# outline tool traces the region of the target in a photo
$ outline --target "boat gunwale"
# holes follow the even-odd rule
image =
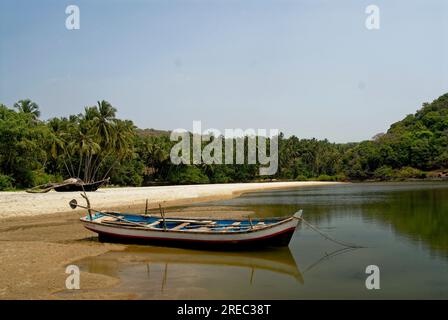
[[[189,217],[169,216],[165,216],[165,220],[170,220],[174,219],[179,220],[189,220],[208,221],[212,220],[213,221],[227,220],[232,221],[249,221],[249,218],[222,218],[200,217]],[[109,211],[104,211],[105,214],[121,216],[123,215],[126,216],[149,218],[157,218],[157,216],[148,214],[148,215],[132,213],[119,212]],[[256,222],[267,220],[276,220],[280,221],[288,219],[293,217],[293,215],[287,215],[283,216],[262,218],[264,217],[256,217],[252,219]],[[163,218],[159,216],[159,219],[163,219]],[[98,214],[102,214],[101,212]]]

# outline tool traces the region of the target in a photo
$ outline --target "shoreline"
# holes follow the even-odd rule
[[[156,209],[160,203],[165,207],[188,205],[193,203],[234,198],[244,193],[268,190],[285,189],[299,187],[320,186],[342,184],[346,183],[339,182],[299,181],[297,182],[276,182],[254,183],[211,184],[201,185],[187,185],[115,188],[104,188],[88,194],[92,207],[101,210],[121,209],[122,210],[140,208],[144,208],[148,198],[148,209]],[[0,192],[0,220],[18,217],[25,217],[56,214],[57,213],[81,212],[85,209],[69,209],[68,202],[75,197],[80,203],[85,203],[79,192],[59,192],[51,191],[47,193],[28,193],[22,192]]]
[[[79,192],[61,193],[33,194],[12,192],[8,194],[0,193],[0,242],[3,248],[0,252],[0,257],[4,271],[0,275],[0,299],[133,299],[137,297],[126,292],[101,292],[101,290],[117,286],[119,282],[118,278],[85,271],[81,271],[82,290],[72,292],[65,290],[66,266],[82,259],[98,256],[112,250],[119,251],[126,249],[126,245],[103,243],[97,241],[94,234],[86,229],[78,222],[83,209],[71,210],[68,206],[68,201],[73,198],[81,199]],[[107,189],[88,194],[94,207],[99,209],[98,202],[101,208],[117,206],[124,197],[131,198],[131,203],[127,208],[144,208],[146,200],[145,196],[153,195],[150,207],[156,208],[159,202],[166,206],[178,206],[208,201],[225,199],[237,197],[244,193],[265,190],[285,189],[289,188],[341,184],[330,182],[303,182],[283,183],[270,183],[158,187]],[[232,211],[227,207],[214,207],[212,211],[206,206],[201,208],[193,206],[172,211],[171,214],[189,216],[195,214],[218,217],[240,217],[250,215],[250,211],[236,210]],[[18,214],[8,214],[13,210],[27,206],[31,208]],[[63,212],[47,211],[61,205],[55,201],[62,202]]]

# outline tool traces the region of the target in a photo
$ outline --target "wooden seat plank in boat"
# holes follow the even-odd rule
[[[106,216],[102,216],[102,217],[95,219],[95,222],[100,222],[98,223],[107,222],[111,222],[119,220],[115,217]]]
[[[152,227],[160,223],[162,220],[158,220],[156,221],[146,225],[146,227]]]
[[[95,218],[95,222],[100,222],[98,223],[107,222],[114,222],[124,218],[124,216],[119,216],[115,217],[111,216],[102,216],[96,219]]]
[[[171,230],[179,230],[190,224],[190,222],[185,222],[183,223],[182,223],[170,229]]]
[[[166,218],[165,221],[168,222],[180,222],[184,223],[185,222],[199,224],[209,224],[214,222],[211,220],[202,220],[184,219],[174,219]]]

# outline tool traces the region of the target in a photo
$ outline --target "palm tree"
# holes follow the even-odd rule
[[[18,109],[18,111],[23,113],[30,114],[32,115],[34,119],[40,118],[40,114],[39,107],[35,102],[33,102],[29,99],[23,99],[25,100],[20,100],[14,104],[14,108]]]
[[[116,109],[108,102],[104,100],[96,102],[99,106],[95,107],[96,111],[94,122],[96,133],[103,144],[107,144],[110,143],[116,133],[115,126],[115,122],[114,122],[116,114]]]
[[[64,130],[64,125],[66,120],[62,119],[54,118],[48,121],[48,125],[50,132],[48,139],[48,146],[50,155],[54,160],[63,158],[61,159],[68,173],[72,176],[75,174],[71,172],[67,163],[66,159],[71,162],[70,156],[66,158],[67,154],[66,149],[66,142],[63,137],[66,136],[66,132]]]
[[[110,167],[106,172],[105,177],[109,173],[112,168],[120,161],[126,158],[131,158],[133,152],[134,124],[130,121],[122,121],[115,118],[116,110],[111,104],[104,100],[98,102],[97,106],[86,107],[83,113],[64,121],[67,125],[64,133],[59,137],[54,137],[51,148],[53,154],[57,154],[61,145],[64,147],[66,155],[70,161],[70,165],[72,169],[71,175],[74,176],[75,172],[71,163],[72,159],[76,161],[78,165],[77,172],[77,177],[83,176],[83,180],[87,183],[93,181],[106,163],[112,163]],[[64,141],[70,142],[63,146]]]
[[[110,155],[114,152],[113,147],[114,146],[117,133],[116,123],[115,119],[116,110],[108,101],[103,100],[97,102],[97,106],[87,107],[85,109],[85,114],[81,116],[83,126],[88,127],[96,142],[101,148],[100,152],[99,152],[90,158],[88,168],[89,172],[88,175],[91,179],[95,178],[96,174],[102,165],[104,161],[108,159]]]
[[[170,141],[163,137],[150,137],[145,139],[141,148],[143,152],[142,156],[145,161],[145,166],[152,169],[154,171],[153,176],[160,176],[164,170],[168,169],[169,167],[170,152],[171,146]]]
[[[134,131],[135,127],[132,121],[126,120],[122,120],[114,119],[115,127],[114,126],[113,137],[109,140],[114,142],[108,144],[108,151],[111,151],[106,155],[108,156],[113,152],[115,159],[103,177],[103,180],[108,175],[115,165],[124,159],[132,157],[133,153],[133,147]],[[95,171],[95,175],[99,168],[98,166]]]
[[[78,153],[80,156],[80,160],[78,170],[78,177],[80,174],[80,169],[84,158],[84,182],[90,182],[91,178],[91,168],[92,160],[93,156],[101,151],[99,144],[95,141],[95,137],[88,131],[81,127],[77,130],[75,134],[75,138],[69,145],[69,149],[73,151],[73,153]]]
[[[126,120],[115,120],[116,126],[115,137],[115,151],[119,157],[125,157],[129,155],[132,151],[133,144],[132,142],[134,129],[134,125],[132,121]]]

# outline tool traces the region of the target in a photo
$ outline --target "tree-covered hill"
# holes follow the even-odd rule
[[[69,177],[79,177],[85,180],[93,180],[109,175],[114,185],[143,185],[156,183],[173,184],[196,183],[220,183],[258,180],[263,178],[297,180],[317,179],[322,180],[354,180],[377,179],[381,180],[423,178],[433,175],[445,176],[448,168],[448,93],[430,103],[425,103],[418,111],[391,125],[386,133],[377,135],[371,140],[354,143],[338,144],[323,140],[279,136],[279,167],[275,176],[263,177],[258,176],[258,165],[247,164],[237,165],[200,164],[196,165],[173,165],[170,160],[170,150],[176,142],[170,141],[168,131],[136,128],[132,121],[116,119],[116,109],[106,101],[100,101],[97,105],[86,107],[83,113],[44,121],[40,119],[40,107],[29,99],[17,101],[11,109],[0,103],[0,190],[29,187],[53,181],[60,181]]]
[[[163,136],[169,136],[171,131],[159,130],[151,128],[147,129],[143,129],[137,128],[136,130],[136,134],[142,137],[146,137]]]
[[[401,174],[405,177],[412,177],[417,178],[424,175],[423,171],[442,169],[448,168],[448,93],[429,103],[424,103],[422,108],[415,113],[407,116],[402,120],[391,125],[387,133],[377,136],[374,140],[362,142],[347,152],[344,158],[346,175],[350,178],[361,179],[372,178],[387,179]]]

